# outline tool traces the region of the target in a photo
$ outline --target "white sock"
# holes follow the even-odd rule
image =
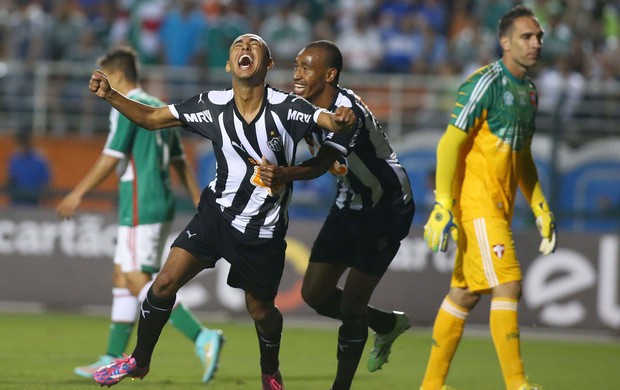
[[[113,300],[112,305],[111,318],[112,322],[134,323],[135,321],[138,310],[138,299],[132,295],[128,288],[121,288],[113,287],[112,292]]]
[[[148,282],[147,282],[140,291],[138,295],[138,300],[140,303],[144,301],[146,298],[148,291],[151,286],[153,282],[152,280]]]

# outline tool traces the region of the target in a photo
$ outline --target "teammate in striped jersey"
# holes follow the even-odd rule
[[[283,167],[273,164],[262,164],[261,176],[265,184],[278,186],[286,182],[316,178],[328,170],[337,177],[337,189],[334,203],[313,246],[308,267],[304,276],[302,295],[305,301],[320,314],[343,321],[339,330],[337,355],[338,363],[337,374],[332,386],[333,390],[350,389],[367,338],[369,325],[375,332],[375,344],[368,361],[368,369],[375,372],[386,362],[392,344],[397,337],[410,327],[409,319],[403,312],[387,312],[368,305],[372,293],[397,252],[401,241],[408,234],[415,209],[408,177],[393,151],[381,126],[368,108],[353,91],[342,88],[338,84],[343,65],[342,54],[334,43],[327,41],[314,41],[301,50],[295,61],[294,81],[295,93],[326,109],[334,109],[341,106],[350,107],[361,120],[357,131],[351,136],[334,135],[317,128],[307,140],[314,157],[296,166]],[[337,285],[346,269],[350,269],[343,288]]]
[[[170,182],[170,169],[174,170],[192,197],[193,202],[197,205],[200,195],[200,188],[184,154],[179,129],[168,128],[156,133],[150,132],[133,123],[113,108],[110,113],[110,131],[102,154],[80,183],[62,200],[56,210],[61,218],[71,218],[81,203],[83,197],[117,169],[119,184],[119,225],[114,262],[111,321],[106,354],[93,364],[76,368],[74,372],[81,377],[92,378],[95,370],[121,357],[126,348],[138,315],[139,297],[143,298],[148,290],[153,274],[159,271],[164,247],[175,212],[175,201]],[[142,90],[140,86],[137,53],[127,46],[113,49],[98,60],[98,65],[105,69],[111,83],[130,99],[155,106],[165,106],[163,102]],[[195,344],[195,350],[204,365],[203,383],[210,381],[217,365],[218,353],[222,339],[221,331],[204,328],[188,308],[179,302],[172,311],[170,323]]]
[[[314,106],[303,98],[278,91],[265,83],[267,73],[273,66],[270,50],[262,38],[253,34],[246,34],[235,39],[231,46],[226,69],[232,76],[232,88],[222,91],[205,91],[180,104],[157,108],[129,100],[110,86],[105,74],[99,70],[93,73],[89,86],[91,91],[105,100],[131,120],[148,129],[157,129],[179,125],[212,141],[217,161],[216,178],[203,190],[197,213],[173,244],[169,256],[142,304],[137,344],[131,356],[124,362],[105,367],[95,373],[95,379],[102,385],[112,385],[127,377],[143,377],[147,374],[153,350],[173,306],[178,289],[203,269],[213,267],[222,257],[231,264],[227,284],[244,290],[247,310],[255,323],[259,344],[263,389],[283,389],[282,379],[279,369],[279,350],[283,317],[274,303],[284,266],[286,243],[284,239],[287,227],[287,208],[292,190],[292,185],[283,186],[276,192],[264,185],[259,176],[259,166],[262,156],[281,165],[295,164],[296,145],[316,124],[333,132],[350,132],[357,124],[357,118],[351,109],[340,107],[332,113]]]
[[[460,87],[450,122],[438,145],[437,154],[435,206],[425,227],[425,240],[433,251],[445,251],[451,232],[457,244],[457,254],[449,292],[441,304],[433,329],[433,343],[421,390],[446,389],[445,382],[451,361],[460,340],[468,313],[476,306],[482,294],[491,293],[490,328],[507,390],[541,389],[527,381],[521,359],[517,307],[521,292],[522,275],[516,255],[510,226],[514,208],[516,191],[518,186],[533,209],[542,238],[540,250],[545,255],[553,252],[556,246],[555,223],[541,188],[531,150],[531,144],[535,129],[535,117],[538,101],[535,86],[526,75],[528,69],[537,63],[542,47],[543,30],[531,10],[523,6],[517,6],[503,16],[499,24],[499,41],[503,50],[502,58],[478,70]]]

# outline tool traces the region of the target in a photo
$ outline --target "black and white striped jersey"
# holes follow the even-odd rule
[[[209,91],[195,96],[182,103],[168,106],[171,111],[183,124],[185,129],[196,133],[211,140],[216,158],[216,176],[203,191],[212,191],[226,221],[242,233],[261,238],[283,237],[286,231],[288,220],[287,210],[292,192],[292,184],[287,185],[279,194],[271,195],[260,179],[258,168],[263,156],[270,162],[282,166],[295,165],[296,144],[315,126],[319,113],[323,111],[297,95],[282,92],[266,85],[263,105],[252,123],[246,123],[238,111],[233,98],[234,94],[232,89]]]
[[[360,210],[374,207],[378,204],[395,206],[406,205],[413,200],[409,178],[404,167],[400,165],[396,153],[392,150],[387,137],[380,124],[370,110],[352,90],[339,87],[339,92],[330,110],[343,106],[351,108],[360,120],[360,124],[357,130],[352,134],[336,134],[325,132],[317,127],[306,140],[310,147],[311,152],[315,154],[322,145],[334,147],[344,153],[329,171],[337,177],[337,191],[334,205],[341,209],[345,208]]]

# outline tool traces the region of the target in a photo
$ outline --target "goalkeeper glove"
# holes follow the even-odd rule
[[[542,241],[540,245],[539,250],[544,256],[554,252],[556,248],[556,226],[553,214],[549,209],[545,200],[536,205],[533,209],[534,214],[536,218],[536,225],[542,237]]]
[[[451,210],[453,200],[437,199],[435,205],[425,226],[424,227],[424,239],[429,247],[434,253],[439,251],[446,252],[449,238],[449,234],[455,242],[458,238],[458,225],[457,225]]]

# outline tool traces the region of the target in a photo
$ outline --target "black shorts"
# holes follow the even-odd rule
[[[249,293],[257,300],[267,302],[275,299],[283,272],[285,260],[286,243],[283,238],[266,238],[248,237],[227,223],[222,217],[219,208],[212,199],[205,200],[203,196],[199,211],[174,241],[171,247],[179,247],[186,250],[203,262],[207,268],[215,267],[215,262],[222,258],[231,264],[227,280],[228,285],[235,288],[240,288]]]
[[[401,240],[408,235],[414,212],[414,207],[412,203],[397,213],[376,209],[365,211],[342,209],[333,206],[313,245],[309,262],[343,264],[369,274],[381,277],[385,272],[399,249]]]

